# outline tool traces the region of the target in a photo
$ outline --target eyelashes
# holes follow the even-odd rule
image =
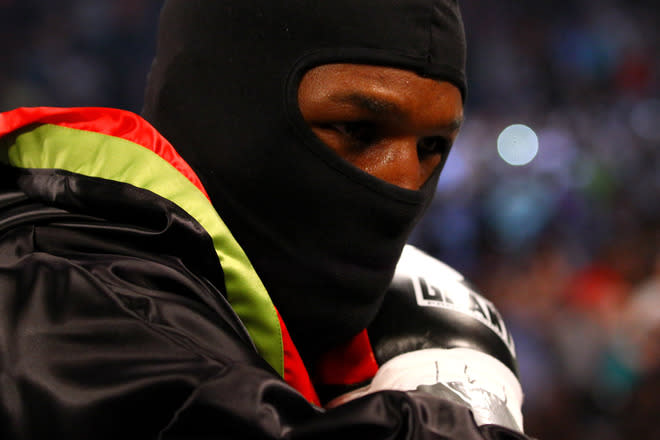
[[[376,124],[365,121],[357,121],[353,122],[346,122],[334,124],[332,127],[350,143],[353,147],[367,147],[377,143],[384,137],[380,132]]]
[[[350,148],[363,149],[373,146],[387,139],[388,135],[387,131],[375,123],[368,121],[348,121],[350,122],[335,123],[328,126],[343,138]],[[417,148],[420,159],[433,155],[446,155],[453,141],[443,136],[431,136],[422,138],[417,142]]]
[[[421,157],[438,154],[443,156],[447,154],[452,144],[451,140],[445,137],[439,136],[434,137],[428,137],[420,139],[417,145],[418,155]]]

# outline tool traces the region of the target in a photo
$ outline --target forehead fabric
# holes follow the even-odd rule
[[[421,74],[451,81],[466,95],[465,68],[465,39],[460,12],[456,0],[287,0],[253,0],[235,1],[171,0],[166,2],[162,12],[159,57],[173,56],[173,52],[198,50],[210,57],[218,57],[228,67],[245,59],[257,57],[259,65],[268,70],[277,66],[290,68],[297,59],[320,49],[327,56],[327,60],[320,59],[316,62],[364,62],[396,66],[416,71]],[[359,53],[356,49],[370,50]]]

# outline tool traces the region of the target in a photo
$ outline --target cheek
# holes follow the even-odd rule
[[[436,154],[424,159],[421,161],[422,171],[426,176],[425,180],[429,178],[430,176],[442,162],[444,159],[444,155]]]
[[[353,147],[343,139],[342,135],[331,129],[313,128],[311,129],[323,143],[345,161],[378,179],[400,187],[412,190],[418,190],[425,183],[442,161],[443,157],[438,154],[429,155],[420,159],[417,147],[417,138],[413,136],[396,138],[387,138],[377,143],[361,147]]]
[[[402,170],[403,156],[399,150],[385,146],[379,147],[375,146],[357,154],[353,154],[349,160],[354,165],[371,175],[380,179],[392,183],[393,176],[396,176]]]
[[[356,158],[354,164],[366,172],[393,185],[412,190],[418,190],[433,172],[434,168],[431,161],[420,161],[418,155],[415,141],[399,141],[401,142],[383,143],[365,151]]]
[[[377,178],[393,183],[398,180],[402,170],[409,167],[403,165],[407,155],[399,146],[389,142],[382,142],[361,147],[357,146],[352,146],[343,139],[341,135],[332,130],[312,129],[318,138],[331,150],[348,163]]]

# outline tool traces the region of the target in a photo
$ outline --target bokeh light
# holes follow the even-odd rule
[[[502,131],[498,137],[497,144],[498,152],[501,158],[510,165],[519,166],[525,165],[531,162],[537,156],[539,145],[538,138],[535,132],[528,126],[521,124],[515,124],[509,126]]]

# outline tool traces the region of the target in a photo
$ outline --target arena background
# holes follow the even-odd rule
[[[649,0],[491,1],[463,0],[468,39],[470,88],[466,124],[447,163],[432,210],[413,235],[413,243],[462,270],[502,310],[515,335],[526,399],[524,407],[527,432],[542,439],[659,439],[660,433],[660,261],[658,256],[660,109],[660,14],[657,2]],[[153,51],[157,16],[161,0],[0,0],[0,111],[22,106],[112,106],[140,112],[144,82]]]

